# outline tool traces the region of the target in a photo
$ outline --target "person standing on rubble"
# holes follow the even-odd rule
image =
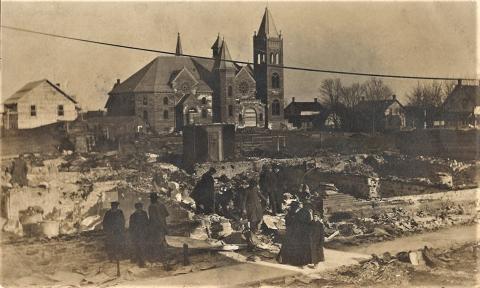
[[[259,225],[263,218],[263,207],[261,201],[262,200],[266,202],[266,198],[261,194],[259,190],[255,179],[250,179],[248,183],[248,187],[244,190],[244,194],[242,206],[243,217],[244,215],[249,223],[251,233],[256,233]]]
[[[194,187],[193,191],[190,196],[195,202],[197,211],[207,214],[214,213],[215,207],[214,179],[213,176],[216,172],[215,168],[211,167],[207,172],[203,174],[201,178]]]
[[[103,219],[102,226],[103,224],[103,229],[106,235],[105,241],[105,245],[107,254],[110,261],[117,260],[118,262],[119,257],[123,250],[124,244],[124,238],[125,220],[123,212],[118,207],[120,202],[114,201],[111,204],[111,209],[106,212]]]
[[[151,255],[154,261],[157,260],[163,256],[162,253],[166,247],[166,242],[165,238],[168,233],[166,218],[170,215],[169,214],[164,204],[159,202],[157,193],[153,192],[150,195],[150,201],[151,203],[148,209],[149,223],[149,239]]]
[[[285,237],[282,243],[280,251],[277,257],[277,261],[283,264],[298,265],[298,266],[303,265],[303,253],[304,247],[302,239],[304,236],[300,223],[298,220],[298,214],[301,209],[301,204],[297,201],[292,201],[285,217],[286,233]]]
[[[28,170],[28,166],[23,154],[20,154],[20,156],[14,160],[12,167],[12,182],[18,184],[20,187],[27,186],[28,182],[27,177]]]
[[[303,218],[302,223],[303,229],[307,236],[305,239],[306,241],[305,246],[304,265],[307,264],[315,265],[319,263],[324,261],[324,254],[323,250],[324,238],[324,231],[323,223],[320,216],[316,210],[315,210],[310,197],[308,195],[304,201],[303,207],[300,211],[299,215]]]
[[[129,230],[131,238],[133,245],[134,255],[133,253],[132,261],[138,264],[141,268],[145,267],[145,248],[147,235],[147,231],[149,222],[147,212],[143,210],[143,203],[139,202],[135,204],[135,212],[130,216],[129,225]]]

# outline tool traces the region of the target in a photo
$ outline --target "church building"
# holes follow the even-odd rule
[[[253,37],[253,65],[243,65],[232,61],[226,40],[218,35],[212,46],[212,59],[183,56],[180,34],[178,34],[175,56],[159,56],[124,81],[118,81],[110,92],[106,106],[109,116],[134,116],[146,127],[158,133],[165,133],[181,130],[184,126],[192,124],[224,123],[235,124],[237,128],[252,127],[279,129],[284,121],[283,111],[284,107],[283,66],[283,38],[276,28],[269,9],[265,9],[260,27]]]

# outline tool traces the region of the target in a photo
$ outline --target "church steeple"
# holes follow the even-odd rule
[[[181,42],[180,33],[178,33],[177,38],[176,50],[175,55],[178,56],[182,55],[183,53]]]
[[[222,40],[220,38],[220,34],[218,33],[217,37],[214,43],[211,48],[212,50],[212,54],[214,58],[217,58],[219,56],[221,47],[222,47]]]
[[[279,37],[279,35],[278,30],[277,30],[272,16],[268,8],[265,8],[265,12],[262,19],[258,32],[257,36],[272,37]]]
[[[216,63],[218,65],[214,65],[219,69],[235,69],[233,62],[228,62],[232,60],[226,41],[222,38],[222,42]],[[223,60],[229,60],[227,61],[221,61]]]

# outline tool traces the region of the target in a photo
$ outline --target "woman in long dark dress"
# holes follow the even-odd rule
[[[302,240],[303,233],[302,228],[302,224],[298,216],[299,211],[302,209],[299,202],[293,201],[285,217],[286,230],[286,234],[281,247],[280,252],[277,259],[280,263],[301,266],[303,262],[303,255],[304,245],[305,241]]]

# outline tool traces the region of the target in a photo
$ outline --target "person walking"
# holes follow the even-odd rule
[[[129,230],[131,239],[133,246],[133,254],[132,261],[138,264],[141,268],[145,267],[145,248],[146,244],[147,232],[149,221],[148,217],[147,212],[143,210],[143,203],[139,202],[135,204],[135,211],[131,214],[129,222]]]
[[[266,198],[262,195],[257,186],[256,179],[250,179],[248,183],[248,187],[244,190],[244,194],[242,206],[243,215],[245,216],[249,223],[251,233],[256,233],[259,225],[263,218],[263,213],[264,209],[262,205],[261,200],[266,202]]]

